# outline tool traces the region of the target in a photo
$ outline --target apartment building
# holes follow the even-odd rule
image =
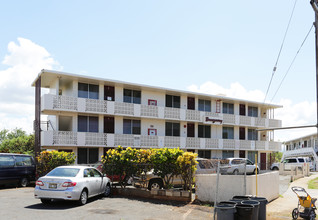
[[[218,96],[171,89],[98,78],[48,70],[42,70],[33,83],[36,93],[36,118],[35,122],[36,140],[42,149],[54,149],[62,151],[73,151],[77,157],[77,163],[93,163],[100,159],[106,150],[119,146],[141,148],[172,148],[179,147],[186,151],[196,152],[200,157],[211,158],[244,157],[254,160],[256,154],[263,165],[261,169],[266,169],[267,158],[271,152],[280,150],[281,143],[274,141],[274,131],[256,131],[260,128],[266,128],[281,127],[281,120],[274,119],[274,110],[283,106],[268,104],[223,96]],[[46,122],[39,125],[42,117],[47,116]]]
[[[317,154],[318,152],[318,148],[317,133],[313,133],[315,134],[311,134],[301,137],[290,140],[284,142],[284,151],[282,159],[284,159],[290,157],[310,157],[315,170],[318,170],[318,158]]]

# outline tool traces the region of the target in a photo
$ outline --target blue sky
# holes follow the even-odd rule
[[[237,1],[190,1],[184,0],[166,1],[162,0],[126,1],[13,1],[0,2],[0,25],[1,29],[0,46],[0,75],[3,81],[0,85],[0,128],[22,127],[32,133],[33,103],[33,88],[29,88],[32,81],[40,70],[45,67],[74,73],[184,90],[190,90],[214,93],[225,93],[229,96],[252,99],[262,102],[264,97],[288,21],[295,1],[279,0],[271,0],[264,2],[247,0]],[[315,68],[314,31],[313,29],[273,102],[284,105],[284,109],[276,113],[277,118],[282,119],[284,126],[316,124],[315,103]],[[271,100],[280,82],[314,20],[314,13],[308,1],[298,0],[294,14],[268,98]],[[301,136],[312,131],[302,130],[294,130],[286,132],[276,132],[276,138],[281,140]]]

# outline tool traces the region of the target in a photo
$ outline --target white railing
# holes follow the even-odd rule
[[[223,123],[226,124],[235,124],[235,115],[233,114],[223,114]]]
[[[281,127],[282,125],[282,121],[281,120],[269,119],[269,127]]]
[[[158,136],[141,136],[141,146],[156,147],[158,146]]]
[[[266,142],[267,141],[256,141],[255,144],[255,149],[258,150],[265,150]]]
[[[73,110],[77,111],[77,102],[78,98],[73,97],[69,96],[59,96],[55,95],[53,98],[53,109],[58,109]]]
[[[158,108],[157,106],[147,105],[141,105],[141,116],[148,117],[158,117]]]
[[[239,140],[239,147],[240,149],[249,150],[251,149],[251,141],[247,140]]]
[[[255,118],[255,126],[260,127],[265,127],[266,123],[266,118],[262,118],[258,117],[259,118]]]
[[[175,147],[173,148],[177,147],[180,147],[180,137],[174,137],[166,136],[165,139],[164,146],[167,147]]]
[[[101,133],[96,133],[89,132],[85,133],[85,145],[100,145],[107,146],[107,134]]]
[[[209,138],[205,139],[205,148],[210,149],[218,149],[219,147],[219,139],[212,139]]]
[[[53,145],[77,145],[77,132],[65,131],[53,131]]]
[[[186,147],[189,148],[200,148],[200,140],[199,138],[191,137],[187,137],[186,140]]]
[[[223,149],[235,149],[235,140],[233,139],[224,139],[223,142]]]
[[[239,119],[240,122],[238,123],[241,125],[251,125],[252,118],[247,116],[241,116],[240,114]]]
[[[113,113],[117,114],[132,115],[134,115],[134,104],[130,103],[115,102],[115,112]]]
[[[115,137],[114,145],[116,146],[120,145],[125,146],[134,146],[134,135],[124,134],[116,134]]]
[[[200,112],[195,110],[186,110],[186,120],[195,121],[200,121]]]
[[[107,101],[95,99],[85,99],[86,104],[85,106],[85,110],[88,112],[97,112],[102,113],[107,112]]]
[[[174,108],[166,107],[165,110],[164,117],[167,119],[180,119],[180,109],[178,108]]]

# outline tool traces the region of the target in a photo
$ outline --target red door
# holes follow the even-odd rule
[[[261,158],[260,164],[261,170],[266,170],[266,153],[260,153],[260,160]]]
[[[241,140],[245,140],[245,127],[240,127],[239,130],[239,139]]]
[[[245,158],[245,151],[241,150],[239,152],[239,158]]]
[[[246,114],[246,108],[244,104],[240,104],[239,112],[240,110],[239,114],[240,112],[240,115],[245,116]]]
[[[195,137],[195,133],[194,124],[192,123],[188,123],[187,126],[187,137]]]
[[[114,117],[104,117],[104,133],[114,133]]]
[[[114,95],[115,95],[114,87],[112,86],[104,86],[104,100],[113,101],[115,101]]]
[[[195,110],[195,98],[191,97],[188,97],[188,109],[193,110]]]

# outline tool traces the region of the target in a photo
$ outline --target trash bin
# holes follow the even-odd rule
[[[254,207],[253,205],[245,204],[237,204],[236,206],[236,210],[235,219],[238,220],[253,220],[253,213]]]
[[[230,202],[235,202],[237,204],[242,204],[240,203],[244,200],[238,199],[231,199]]]
[[[233,199],[236,200],[234,199],[243,200],[250,200],[250,196],[233,196],[232,200]]]
[[[266,198],[262,197],[251,197],[251,200],[255,200],[260,202],[259,209],[259,218],[257,219],[262,220],[266,220],[266,206],[268,202]]]
[[[234,215],[236,212],[236,204],[220,204],[220,203],[215,207],[215,211],[217,216],[217,220],[234,220]]]
[[[235,205],[238,204],[238,202],[235,202],[235,201],[221,201],[221,202],[219,202],[218,204],[231,204],[231,205]],[[240,201],[239,203],[241,203]],[[240,200],[241,201],[241,200]]]
[[[255,200],[244,200],[243,199],[242,204],[246,204],[251,205],[255,208],[253,208],[252,220],[258,220],[259,210],[259,208],[260,202]]]

